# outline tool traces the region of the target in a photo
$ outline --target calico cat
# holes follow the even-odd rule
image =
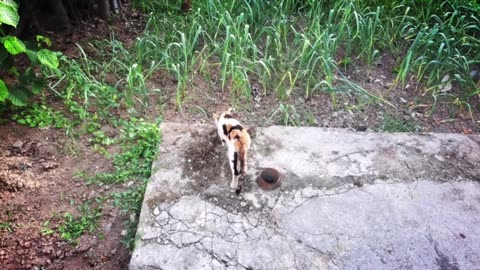
[[[218,134],[222,142],[222,145],[227,145],[229,163],[232,174],[232,181],[230,185],[231,189],[236,189],[238,186],[238,179],[240,175],[245,175],[247,170],[247,153],[250,147],[251,141],[250,136],[246,128],[241,125],[239,121],[234,118],[231,112],[233,108],[230,108],[219,116],[214,113],[214,118]]]

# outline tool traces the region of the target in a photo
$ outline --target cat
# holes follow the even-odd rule
[[[223,145],[227,145],[227,154],[232,175],[232,181],[230,185],[231,189],[237,189],[238,185],[238,179],[240,175],[246,175],[247,171],[247,154],[250,147],[251,141],[250,135],[245,127],[243,127],[239,121],[232,116],[232,108],[229,108],[228,110],[219,115],[214,114],[213,116],[217,128],[217,132]]]

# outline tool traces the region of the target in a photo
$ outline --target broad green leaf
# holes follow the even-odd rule
[[[26,92],[22,89],[14,88],[9,93],[8,99],[15,105],[18,106],[25,106],[27,103],[28,97]]]
[[[15,55],[19,54],[20,53],[26,52],[26,47],[24,43],[16,37],[14,36],[6,36],[4,39],[4,46],[5,48],[10,54]]]
[[[31,62],[32,62],[32,65],[34,65],[38,64],[37,52],[33,50],[27,49],[26,52],[26,54]]]
[[[57,55],[54,52],[47,49],[42,49],[37,52],[37,57],[41,64],[54,69],[58,68],[59,63]]]
[[[7,87],[3,80],[0,79],[0,102],[3,102],[8,96],[9,92]]]
[[[12,0],[1,0],[2,4],[7,5],[5,6],[9,6],[15,9],[18,9],[18,5],[16,1]]]
[[[5,24],[10,25],[14,27],[16,27],[19,21],[19,16],[17,12],[17,9],[11,6],[4,3],[5,2],[0,2],[0,24]]]

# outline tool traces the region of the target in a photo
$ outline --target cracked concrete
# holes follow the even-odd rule
[[[218,140],[213,126],[202,125],[162,124],[163,138],[159,159],[154,165],[154,173],[146,191],[138,229],[139,238],[130,263],[130,269],[468,269],[477,269],[480,264],[480,155],[480,137],[454,134],[395,134],[361,133],[333,129],[280,127],[258,128],[253,136],[248,175],[241,184],[242,192],[237,195],[229,190],[230,171],[225,159],[226,153]],[[263,191],[255,183],[255,177],[264,167],[274,167],[283,174],[282,187],[272,191]]]

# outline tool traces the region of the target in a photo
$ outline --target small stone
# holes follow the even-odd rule
[[[126,230],[122,230],[120,234],[122,236],[126,236],[127,235],[127,231]]]
[[[473,78],[477,77],[480,73],[480,71],[478,70],[473,70],[470,72],[470,76]]]
[[[153,211],[153,215],[158,216],[160,213],[160,211],[158,207],[155,207]]]
[[[16,148],[18,149],[22,147],[23,146],[23,142],[21,140],[17,140],[12,146],[14,147],[12,148]]]
[[[101,128],[101,129],[107,137],[115,137],[117,134],[117,130],[114,128],[108,125],[106,125]]]
[[[47,162],[42,164],[42,169],[46,171],[49,170],[57,168],[60,165],[56,162]]]
[[[384,88],[387,89],[391,88],[393,85],[393,83],[389,82],[384,84]]]
[[[97,243],[96,238],[88,235],[82,235],[78,240],[78,245],[76,246],[76,250],[79,252],[84,252],[88,250],[94,245]]]
[[[127,187],[131,187],[134,183],[134,181],[130,181],[127,183]]]
[[[41,252],[46,255],[49,254],[53,253],[54,250],[53,247],[49,246],[45,246],[42,250]]]
[[[112,227],[112,223],[111,222],[107,224],[105,228],[105,232],[108,233],[110,232]]]
[[[239,204],[243,207],[244,207],[248,204],[246,202],[242,202]]]

